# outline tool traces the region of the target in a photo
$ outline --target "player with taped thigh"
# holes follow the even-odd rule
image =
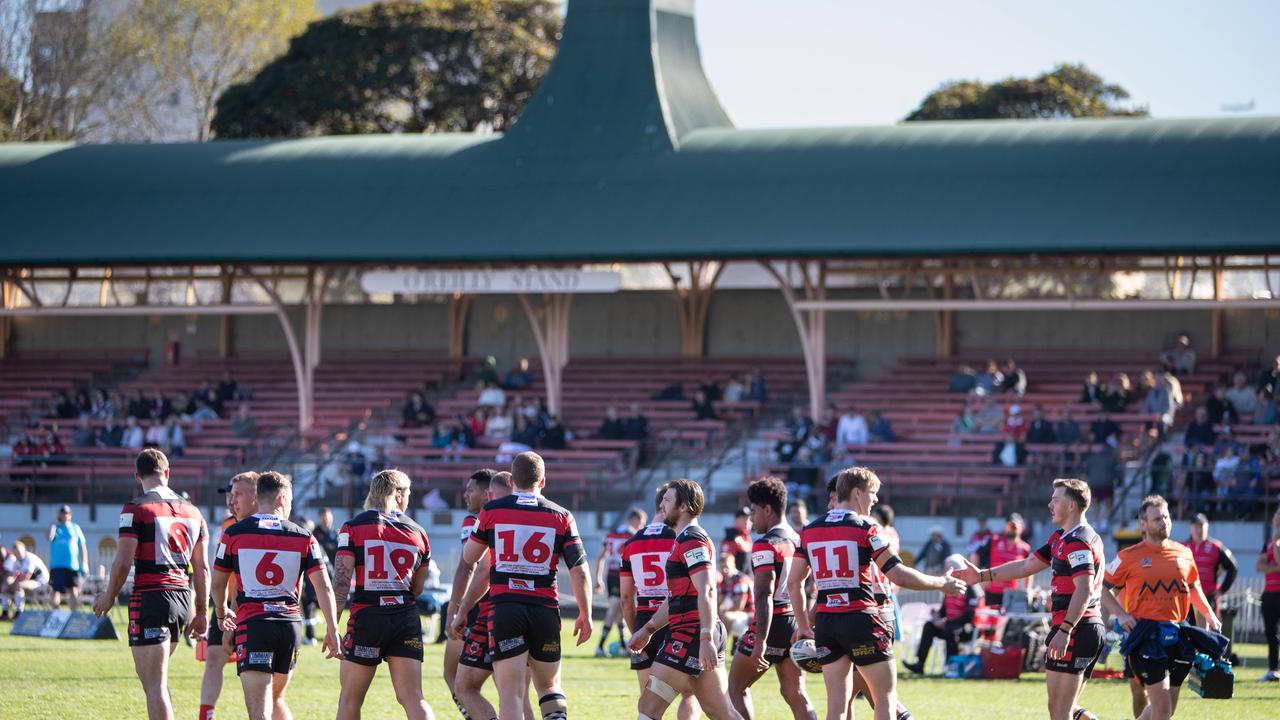
[[[221,693],[225,667],[232,658],[231,652],[223,646],[224,639],[222,628],[211,608],[207,634],[205,668],[202,679],[198,720],[214,720],[215,707]],[[233,524],[250,516],[256,511],[256,487],[258,472],[246,471],[233,476],[229,484],[218,491],[225,493],[226,504],[229,515],[223,522],[221,529],[222,534]]]
[[[676,531],[675,547],[664,566],[670,594],[649,620],[634,632],[629,648],[634,653],[646,648],[652,636],[665,627],[646,687],[642,692],[638,704],[638,720],[659,719],[680,693],[690,689],[698,700],[703,712],[713,720],[740,720],[740,716],[727,699],[723,657],[726,630],[716,617],[716,590],[713,575],[715,550],[709,536],[696,522],[704,507],[704,497],[700,486],[686,478],[669,482],[660,507],[660,515]]]
[[[608,605],[596,653],[597,658],[607,656],[606,645],[612,626],[617,625],[620,645],[625,647],[626,643],[624,632],[620,584],[621,558],[620,554],[621,548],[635,533],[645,526],[647,517],[643,510],[633,508],[627,515],[627,524],[619,527],[605,535],[596,569],[597,584],[596,591],[600,593],[607,593]]]

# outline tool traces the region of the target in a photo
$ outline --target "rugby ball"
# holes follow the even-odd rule
[[[811,673],[822,673],[822,666],[818,660],[818,653],[814,639],[803,639],[791,645],[790,652],[791,660],[802,670]]]

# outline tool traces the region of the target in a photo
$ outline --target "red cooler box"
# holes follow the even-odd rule
[[[1018,679],[1022,669],[1024,649],[1016,647],[989,647],[981,649],[981,656],[983,671],[983,677],[987,679]]]

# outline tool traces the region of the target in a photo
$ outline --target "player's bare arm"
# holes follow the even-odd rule
[[[337,557],[335,561],[335,575],[333,583],[333,589],[336,611],[339,618],[346,607],[347,601],[351,586],[351,581],[355,567],[355,561],[353,555],[343,554]]]
[[[754,593],[756,600],[756,604],[754,608],[754,619],[757,641],[753,649],[752,661],[761,671],[768,670],[769,664],[765,659],[766,643],[771,627],[773,612],[773,598],[776,579],[775,570],[771,566],[762,569],[754,574]]]
[[[636,591],[634,579],[631,575],[623,575],[620,580],[620,596],[622,607],[622,612],[627,628],[633,628],[635,625],[636,613]]]
[[[108,612],[114,604],[115,599],[127,580],[133,561],[138,542],[136,537],[121,537],[118,541],[117,551],[112,563],[106,588],[96,596],[93,605],[93,611],[96,616],[101,616]]]
[[[1122,626],[1127,631],[1132,629],[1136,623],[1135,619],[1125,610],[1113,592],[1120,588],[1104,580],[1101,596],[1101,603],[1105,612]]]
[[[585,561],[568,569],[574,597],[578,604],[579,611],[574,623],[573,633],[579,646],[589,640],[593,632],[590,609],[592,605],[591,580],[589,566]]]
[[[1197,582],[1190,585],[1190,601],[1197,612],[1199,621],[1202,627],[1214,632],[1219,632],[1222,626],[1219,618],[1204,593],[1201,584]]]
[[[324,643],[327,659],[341,657],[341,650],[337,638],[337,616],[334,589],[331,585],[326,566],[322,563],[310,570],[307,577],[315,592],[321,612],[326,624]]]
[[[703,572],[698,572],[691,575],[690,580],[697,593],[697,602],[700,630],[700,664],[703,670],[714,670],[717,666],[717,654],[714,645],[714,629],[717,618],[716,609],[716,588],[709,569]]]
[[[967,588],[967,583],[951,571],[942,576],[927,575],[904,565],[900,561],[890,566],[888,570],[884,570],[885,566],[890,564],[892,560],[897,560],[896,556],[883,552],[875,561],[889,579],[902,587],[919,590],[939,590],[948,595],[963,595]]]
[[[1049,565],[1033,555],[1023,559],[1011,561],[995,567],[986,569],[980,569],[971,562],[966,561],[966,566],[955,573],[955,576],[968,584],[989,583],[995,581],[1013,580],[1032,576],[1049,567]]]
[[[197,537],[192,547],[192,577],[194,590],[192,618],[188,626],[188,635],[193,638],[203,637],[207,630],[208,618],[206,610],[209,606],[209,591],[210,577],[207,553],[207,536]]]
[[[450,638],[460,641],[465,638],[467,623],[467,616],[489,588],[490,565],[489,554],[485,553],[475,567],[473,578],[465,589],[453,618],[452,625],[446,630]]]
[[[651,637],[668,624],[669,614],[669,597],[658,608],[646,624],[634,632],[628,644],[628,648],[634,652],[642,652]]]
[[[800,599],[799,603],[793,600],[793,610],[796,621],[796,628],[793,633],[792,642],[796,642],[803,638],[813,638],[813,626],[811,620],[811,612],[805,591],[805,583],[810,571],[810,566],[806,558],[797,555],[793,558],[790,572],[786,580],[789,594],[794,599]]]

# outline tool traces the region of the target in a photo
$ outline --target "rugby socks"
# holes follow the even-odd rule
[[[899,712],[897,716],[897,720],[912,720],[912,715],[909,710],[904,709]]]
[[[1073,720],[1098,720],[1096,715],[1093,714],[1085,708],[1082,707],[1077,709],[1073,714]]]
[[[606,642],[611,630],[612,625],[604,625],[599,640],[598,648],[602,650],[605,648]]]
[[[567,702],[565,696],[561,693],[555,692],[542,696],[539,700],[539,704],[543,720],[567,720],[568,716],[567,709]]]
[[[463,719],[464,720],[471,720],[471,719],[465,707],[456,695],[457,694],[451,694],[452,698]]]
[[[200,705],[199,708],[198,720],[214,720],[214,705]]]

